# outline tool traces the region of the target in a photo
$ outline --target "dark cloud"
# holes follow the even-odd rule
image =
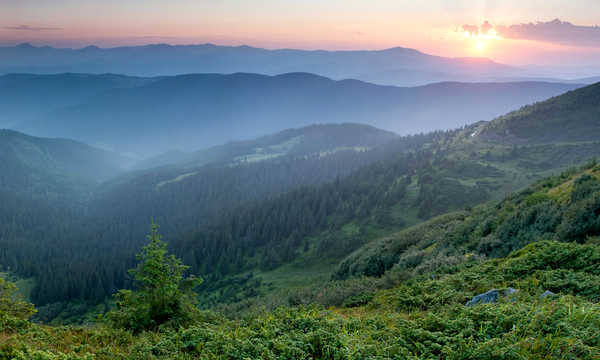
[[[12,26],[4,27],[4,29],[10,30],[31,31],[40,31],[57,30],[61,30],[61,28],[55,27],[38,27],[26,25],[20,25],[18,26]]]
[[[482,34],[488,34],[494,27],[489,21],[485,21],[484,24],[481,25],[480,30]]]
[[[475,36],[479,34],[479,27],[476,25],[468,25],[466,24],[462,26],[462,28],[464,32],[468,32],[471,36]]]
[[[578,26],[568,22],[564,22],[556,19],[552,21],[523,24],[507,26],[496,26],[497,33],[505,38],[516,39],[532,40],[567,45],[596,47],[600,47],[600,26]]]

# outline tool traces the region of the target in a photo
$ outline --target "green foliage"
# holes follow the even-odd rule
[[[565,214],[565,218],[558,231],[560,237],[576,239],[582,241],[589,236],[594,236],[600,234],[600,190],[594,193],[589,195],[572,204],[567,210]]]
[[[593,162],[582,168],[543,180],[494,204],[482,205],[464,212],[444,215],[422,224],[377,240],[356,251],[341,262],[334,275],[337,280],[354,276],[381,276],[393,267],[395,272],[407,272],[411,276],[467,261],[471,257],[502,257],[531,243],[543,239],[584,242],[586,239],[600,234],[600,168]]]
[[[315,305],[285,306],[237,320],[228,320],[218,315],[207,313],[201,314],[192,322],[176,329],[164,327],[157,331],[134,334],[118,329],[100,326],[80,328],[33,325],[23,324],[15,333],[0,329],[0,359],[88,360],[129,359],[171,359],[180,360],[203,359],[415,359],[598,359],[600,355],[600,308],[598,301],[600,247],[593,245],[544,241],[531,244],[506,258],[477,262],[473,261],[447,268],[445,272],[432,273],[404,282],[396,287],[360,297],[348,296],[345,308],[324,309]],[[502,296],[498,302],[467,307],[463,304],[475,295],[493,288],[502,290],[510,286],[520,289],[513,298]],[[541,299],[539,294],[551,288],[559,296]]]
[[[17,287],[14,283],[6,281],[0,276],[0,316],[3,318],[14,318],[22,320],[30,318],[36,311],[33,305],[30,303],[23,301],[17,291]]]
[[[129,272],[135,279],[136,290],[120,290],[115,296],[117,309],[110,312],[107,317],[114,326],[137,331],[155,329],[160,326],[167,323],[172,326],[179,326],[190,323],[198,313],[193,289],[201,284],[201,279],[192,277],[184,278],[184,272],[189,268],[173,255],[167,255],[167,245],[158,233],[158,226],[153,223],[148,239],[149,243],[145,246],[137,257],[140,264]]]

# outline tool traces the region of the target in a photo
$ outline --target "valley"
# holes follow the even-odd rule
[[[151,220],[159,223],[172,251],[205,280],[200,293],[203,308],[231,306],[243,313],[268,297],[286,297],[279,294],[303,290],[312,286],[327,286],[330,280],[359,276],[380,276],[401,260],[397,255],[389,254],[380,259],[370,254],[383,243],[404,238],[413,226],[425,226],[444,214],[495,201],[540,179],[600,155],[600,143],[549,126],[534,132],[501,131],[506,137],[496,135],[509,119],[522,115],[521,126],[538,121],[538,113],[557,103],[567,108],[575,100],[593,119],[598,85],[593,85],[520,110],[489,122],[481,122],[455,130],[403,137],[365,126],[352,124],[315,126],[287,131],[250,141],[232,143],[193,153],[182,153],[154,168],[145,165],[100,185],[90,185],[85,201],[63,202],[54,216],[68,218],[68,233],[37,215],[41,228],[11,229],[27,240],[18,246],[7,244],[2,264],[23,277],[37,279],[30,297],[38,303],[39,317],[48,321],[55,317],[72,321],[89,321],[88,306],[101,303],[108,309],[107,297],[112,289],[127,286],[126,272]],[[19,259],[34,256],[31,250],[40,246],[52,248],[53,260],[40,267],[41,259],[26,267]],[[78,262],[80,278],[71,278],[72,286],[60,291],[56,284]],[[581,134],[589,134],[594,127],[585,113],[579,117]],[[434,226],[464,223],[464,215],[447,215],[450,222]],[[42,211],[38,205],[23,210]],[[32,221],[30,215],[16,221]]]
[[[600,360],[600,31],[597,0],[562,2],[426,1],[144,1],[0,1],[0,360]]]

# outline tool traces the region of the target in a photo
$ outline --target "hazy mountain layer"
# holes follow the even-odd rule
[[[130,152],[139,155],[154,155],[170,150],[194,150],[235,140],[248,139],[286,129],[301,127],[316,123],[363,123],[396,132],[400,135],[454,128],[482,120],[488,120],[514,109],[577,88],[579,85],[550,83],[441,83],[413,88],[404,88],[380,86],[353,80],[337,81],[305,73],[296,73],[276,76],[245,74],[222,75],[202,74],[126,81],[120,77],[116,88],[106,90],[106,76],[100,75],[103,89],[85,91],[90,94],[75,104],[66,104],[58,109],[53,104],[36,106],[36,112],[45,112],[31,121],[31,111],[25,109],[23,115],[14,117],[23,121],[15,128],[38,136],[67,137],[126,153]],[[73,80],[73,74],[48,78],[40,76],[40,84],[29,100],[26,93],[18,97],[22,103],[37,103],[42,93],[49,93],[53,98],[63,93],[67,99],[62,103],[73,102],[72,91],[64,91],[63,86]],[[89,76],[91,85],[97,82],[94,76]]]
[[[445,81],[483,81],[504,76],[515,76],[521,73],[519,70],[484,58],[447,58],[425,54],[416,50],[400,47],[378,51],[309,51],[288,49],[270,50],[245,46],[233,47],[208,44],[183,46],[173,46],[165,44],[112,48],[104,49],[92,46],[81,49],[60,49],[48,47],[35,47],[28,44],[12,47],[0,47],[1,62],[0,73],[50,73],[69,72],[92,73],[115,73],[142,76],[173,75],[192,73],[226,73],[245,72],[272,75],[293,72],[309,72],[339,80],[351,78],[381,84],[407,86],[423,85],[427,83]]]
[[[65,73],[54,75],[13,74],[0,76],[0,109],[0,127],[8,127],[25,122],[30,121],[51,111],[78,104],[108,90],[119,88],[135,87],[156,80],[116,75],[94,75]]]

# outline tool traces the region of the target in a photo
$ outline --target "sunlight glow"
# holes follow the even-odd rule
[[[476,52],[480,53],[485,51],[491,41],[497,41],[502,39],[495,29],[491,29],[485,33],[477,31],[476,32],[464,31],[460,35],[464,40],[473,41],[473,48]]]
[[[484,51],[486,46],[486,43],[482,40],[477,40],[475,44],[475,49],[480,52]]]

